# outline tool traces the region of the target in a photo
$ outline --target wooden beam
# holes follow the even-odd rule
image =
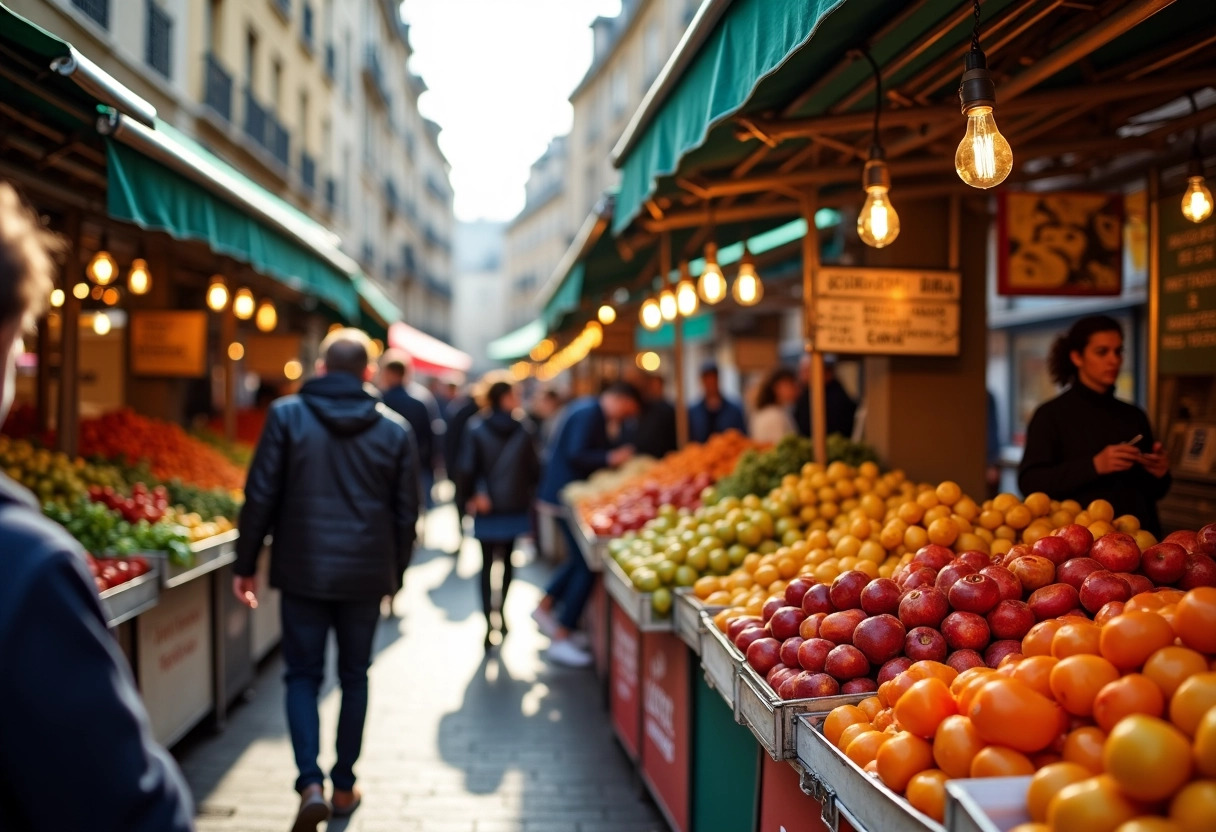
[[[797,216],[799,208],[798,203],[789,201],[784,201],[766,204],[714,210],[714,220],[718,222],[740,222],[757,219],[791,216]],[[699,211],[668,215],[663,221],[652,221],[644,219],[641,222],[643,229],[651,233],[696,227],[709,222],[708,211]]]

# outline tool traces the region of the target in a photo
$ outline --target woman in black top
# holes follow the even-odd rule
[[[482,546],[483,562],[480,583],[483,611],[487,623],[486,648],[492,645],[490,633],[496,628],[492,616],[497,616],[497,629],[505,638],[507,627],[503,610],[513,571],[511,558],[516,538],[528,532],[531,526],[529,511],[535,495],[540,467],[531,435],[512,414],[519,402],[512,386],[505,382],[496,382],[487,392],[487,412],[471,426],[462,451],[461,470],[467,475],[473,494],[468,503],[468,511],[474,518],[474,535]],[[492,584],[492,572],[495,561],[502,563],[501,582],[496,604]]]
[[[1160,538],[1161,530],[1155,503],[1167,493],[1171,480],[1161,443],[1154,440],[1148,417],[1141,409],[1114,397],[1114,388],[1123,361],[1123,335],[1119,323],[1107,316],[1092,316],[1077,321],[1066,334],[1055,340],[1049,358],[1049,371],[1057,384],[1068,387],[1061,395],[1037,408],[1028,428],[1024,453],[1019,472],[1019,486],[1024,493],[1042,491],[1059,500],[1072,499],[1084,505],[1098,498],[1112,503],[1116,515],[1130,514],[1139,519],[1142,527]]]

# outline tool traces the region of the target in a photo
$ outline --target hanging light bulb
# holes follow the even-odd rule
[[[763,296],[763,285],[752,261],[751,255],[745,243],[744,249],[737,276],[732,287],[732,296],[737,303],[743,306],[753,306],[760,302]]]
[[[601,324],[597,321],[589,321],[586,325],[584,332],[584,336],[588,347],[592,349],[598,348],[602,344],[603,338],[603,329]]]
[[[82,282],[74,285],[72,289],[72,293],[74,297],[80,300],[83,300],[89,297],[91,291],[89,285]]]
[[[1188,187],[1182,198],[1182,212],[1184,217],[1194,223],[1201,223],[1213,214],[1213,197],[1202,175],[1193,175],[1188,178]]]
[[[599,322],[605,326],[612,324],[616,318],[616,312],[613,306],[605,304],[599,307],[597,315]]]
[[[967,118],[966,132],[956,151],[955,162],[956,170],[962,181],[975,188],[986,189],[1002,184],[1012,170],[1013,158],[1009,143],[999,131],[993,113],[995,102],[995,85],[986,64],[986,58],[979,44],[980,0],[974,0],[975,16],[971,48],[965,59],[965,70],[960,82],[959,93],[961,111]]]
[[[678,316],[678,306],[675,293],[669,288],[664,288],[660,293],[658,300],[661,316],[664,321],[672,321]]]
[[[109,306],[114,306],[119,302],[120,298],[118,290],[112,287],[105,290],[104,291],[101,298],[103,303]]]
[[[255,308],[255,300],[252,292],[247,288],[243,288],[237,291],[233,299],[233,310],[236,317],[242,320],[247,320],[254,316]]]
[[[218,312],[225,308],[229,299],[229,292],[223,280],[217,276],[214,276],[208,288],[206,296],[206,303],[211,310]]]
[[[298,380],[302,375],[303,370],[302,363],[296,359],[290,359],[285,364],[283,370],[284,375],[288,380],[293,381]]]
[[[100,286],[105,286],[111,283],[117,278],[118,268],[115,260],[111,254],[103,248],[94,254],[87,267],[86,273],[94,283]]]
[[[900,226],[898,215],[888,199],[890,184],[889,170],[882,158],[882,149],[875,145],[864,168],[863,185],[867,196],[857,219],[857,231],[862,241],[871,247],[882,248],[894,241],[899,234]]]
[[[99,336],[103,336],[109,333],[112,328],[112,321],[106,313],[102,312],[98,312],[93,315],[92,327],[95,334]]]
[[[228,357],[233,361],[239,361],[244,357],[245,353],[244,347],[240,342],[234,341],[229,346],[227,352]]]
[[[258,307],[256,313],[255,323],[258,329],[263,332],[271,332],[277,327],[277,311],[272,301],[267,299],[262,301]]]
[[[687,261],[680,263],[680,279],[675,291],[676,297],[677,311],[681,316],[688,317],[696,313],[699,306],[697,288],[691,278]]]
[[[54,289],[50,294],[49,303],[54,308],[58,308],[62,307],[65,301],[65,292],[61,289]]]
[[[642,325],[649,330],[656,330],[662,325],[663,319],[662,313],[660,309],[659,301],[653,298],[647,298],[640,307],[639,318]]]
[[[127,278],[129,291],[135,295],[144,295],[150,290],[151,284],[151,278],[146,261],[141,258],[136,258],[132,262]]]
[[[727,282],[717,261],[717,247],[715,243],[710,242],[705,245],[705,267],[698,280],[697,290],[701,300],[710,305],[714,305],[722,301],[727,296]]]

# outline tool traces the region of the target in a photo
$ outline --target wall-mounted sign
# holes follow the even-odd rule
[[[1180,213],[1176,195],[1159,201],[1158,323],[1159,339],[1158,372],[1162,374],[1216,374],[1216,216],[1198,224],[1190,223]]]
[[[1123,194],[1097,193],[1032,193],[1007,191],[998,194],[998,292],[1003,295],[1119,295],[1122,290],[1123,241]]]
[[[959,299],[961,295],[961,278],[958,272],[867,268],[823,267],[817,274],[816,332],[815,347],[819,351],[855,354],[953,356],[959,353]]]
[[[130,327],[130,371],[137,376],[176,377],[204,377],[207,371],[207,313],[203,311],[132,311]]]

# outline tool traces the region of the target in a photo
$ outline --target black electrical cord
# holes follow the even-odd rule
[[[865,58],[870,65],[874,76],[875,86],[875,101],[872,146],[880,147],[879,138],[879,128],[880,116],[883,100],[883,91],[881,74],[878,66],[868,50],[863,47],[858,49],[859,53]]]
[[[972,36],[972,49],[975,51],[981,51],[979,37],[979,33],[981,21],[981,13],[980,0],[973,0],[974,6],[974,22]]]

